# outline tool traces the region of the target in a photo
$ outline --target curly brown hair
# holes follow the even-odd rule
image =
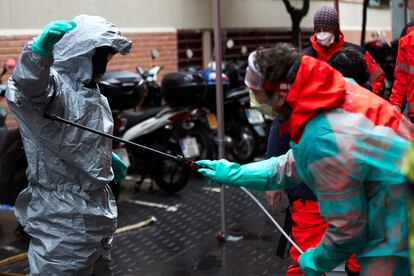
[[[363,53],[356,49],[348,47],[345,47],[336,53],[328,60],[328,64],[329,64],[336,69],[342,73],[344,77],[353,78],[359,85],[364,86],[369,82],[370,75],[368,69]]]
[[[299,62],[302,55],[299,52],[294,46],[288,43],[276,43],[273,47],[269,48],[259,48],[256,52],[256,63],[265,77],[266,80],[273,83],[279,81],[283,80],[287,80],[288,76],[289,70],[294,63]]]

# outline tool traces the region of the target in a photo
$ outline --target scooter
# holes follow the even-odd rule
[[[136,66],[137,73],[122,70],[118,71],[107,71],[98,82],[101,93],[108,98],[108,101],[112,111],[116,111],[117,113],[124,110],[133,109],[134,111],[157,107],[161,107],[162,103],[161,88],[157,82],[158,74],[163,68],[163,66],[156,66],[154,60],[159,56],[159,52],[155,49],[152,49],[151,54],[153,61],[153,67],[146,71],[141,66]]]
[[[162,97],[161,92],[161,87],[157,82],[158,73],[162,70],[162,66],[156,66],[154,60],[159,56],[159,52],[154,49],[151,53],[154,65],[147,72],[137,65],[137,74],[126,71],[107,72],[99,83],[102,94],[107,97],[114,116],[114,135],[138,143],[163,151],[182,155],[188,158],[213,158],[214,147],[211,141],[207,140],[208,135],[196,120],[190,109],[184,106],[161,106]],[[135,184],[137,190],[146,178],[151,178],[164,192],[173,193],[185,188],[190,173],[175,163],[168,160],[158,159],[147,152],[116,142],[114,142],[114,150],[121,158],[130,163],[129,173],[139,177]],[[169,99],[167,95],[167,105]]]
[[[136,109],[144,109],[148,108],[161,107],[162,101],[161,88],[157,81],[158,79],[158,75],[163,68],[163,66],[159,66],[155,64],[155,60],[161,55],[157,49],[152,49],[151,52],[152,63],[152,67],[146,72],[141,66],[136,66],[136,71],[142,78],[144,82],[144,90],[145,88],[144,94]]]
[[[227,90],[230,84],[225,74],[223,78],[224,106],[226,146],[227,151],[231,153],[231,157],[239,163],[247,163],[253,161],[257,154],[261,152],[265,144],[266,130],[265,121],[263,116],[259,111],[250,108],[249,90],[243,85],[231,90]],[[215,72],[212,67],[211,69],[203,70],[199,72],[206,84],[207,90],[207,94],[206,98],[203,102],[203,106],[215,113],[216,108],[215,85]]]
[[[226,147],[226,152],[231,154],[226,157],[240,163],[247,163],[253,161],[256,156],[264,151],[266,145],[267,123],[264,116],[258,111],[250,108],[249,91],[244,84],[244,75],[245,63],[246,58],[234,61],[223,61],[223,75],[222,73],[224,100],[225,132],[224,142]],[[205,70],[201,70],[195,66],[190,66],[184,70],[186,72],[199,74],[204,80],[206,88],[206,94],[197,109],[199,116],[205,124],[210,130],[213,140],[217,141],[217,121],[215,113],[216,109],[216,83],[215,62],[210,62]],[[242,46],[240,49],[242,56],[246,55],[248,50],[246,46]],[[230,48],[234,46],[234,41],[230,40],[226,42],[226,47]],[[192,57],[193,53],[191,49],[187,49],[186,54],[188,58]]]
[[[214,157],[214,143],[209,137],[208,130],[197,121],[191,107],[193,101],[200,99],[202,95],[197,93],[204,93],[204,82],[199,75],[174,72],[164,76],[161,87],[166,106],[159,109],[153,108],[131,114],[126,112],[121,115],[127,122],[135,122],[133,126],[127,126],[125,132],[121,134],[121,138],[130,141],[144,145],[170,154],[181,155],[188,159],[210,159]],[[137,182],[137,189],[141,186],[144,179],[148,177],[152,180],[164,191],[168,193],[174,193],[184,188],[188,182],[189,172],[180,164],[167,159],[159,158],[146,151],[126,145],[131,166],[128,172],[142,176]]]

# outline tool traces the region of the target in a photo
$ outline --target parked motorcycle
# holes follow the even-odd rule
[[[153,64],[151,70],[145,71],[137,65],[137,74],[129,72],[107,72],[99,83],[101,91],[107,98],[114,115],[114,134],[124,139],[175,155],[179,155],[189,158],[214,158],[214,146],[212,141],[208,140],[208,133],[198,121],[196,115],[189,106],[192,100],[186,103],[186,97],[182,94],[167,93],[165,100],[168,106],[161,106],[162,98],[161,91],[164,87],[164,92],[177,85],[173,81],[171,86],[171,79],[176,73],[167,74],[164,78],[162,87],[157,82],[157,75],[162,70],[162,66],[156,66],[154,61],[160,55],[155,49],[151,53]],[[171,160],[166,160],[143,150],[114,143],[115,151],[124,159],[131,163],[128,173],[140,176],[137,182],[138,188],[145,178],[150,178],[164,191],[168,193],[174,193],[184,188],[188,181],[189,171],[181,165]],[[201,89],[204,89],[201,78]],[[180,100],[175,100],[176,95]],[[180,91],[186,87],[180,87]]]
[[[231,90],[228,89],[230,84],[225,74],[223,80],[225,132],[226,148],[237,162],[242,163],[247,163],[253,161],[257,154],[261,152],[265,143],[266,132],[265,129],[265,121],[263,115],[258,111],[250,108],[249,90],[244,86],[240,86]],[[215,113],[216,107],[216,98],[215,85],[216,80],[215,71],[211,69],[199,71],[206,84],[207,95],[202,105]]]
[[[223,61],[222,68],[223,91],[224,95],[225,144],[226,152],[231,154],[227,158],[233,159],[240,163],[247,163],[253,161],[256,156],[264,151],[266,144],[267,125],[264,116],[258,111],[250,108],[249,91],[244,84],[244,73],[246,66],[246,57],[248,50],[246,46],[240,46],[240,52],[241,56],[240,59]],[[208,69],[202,70],[195,66],[191,66],[185,69],[185,72],[198,73],[204,80],[206,88],[206,95],[198,108],[204,112],[204,122],[210,129],[214,140],[216,140],[217,134],[216,105],[216,81],[215,62],[209,62]],[[230,48],[234,47],[234,41],[228,40],[225,47]],[[191,49],[187,49],[186,54],[189,59],[193,55]]]
[[[135,111],[155,107],[161,107],[162,103],[161,88],[157,82],[158,74],[164,68],[161,66],[155,66],[155,59],[159,56],[159,52],[154,49],[151,52],[153,63],[153,67],[146,71],[141,67],[137,65],[136,68],[137,73],[123,70],[106,72],[98,82],[99,87],[103,95],[107,96],[112,111],[118,114],[121,111],[128,109],[134,109]]]
[[[136,109],[143,109],[148,108],[159,107],[162,105],[162,101],[161,88],[157,81],[158,81],[158,75],[163,68],[163,66],[159,66],[155,64],[155,60],[159,57],[160,54],[158,50],[155,49],[151,50],[152,66],[147,72],[141,66],[136,66],[137,73],[141,76],[144,81],[144,94],[141,101],[137,105]]]
[[[126,112],[121,115],[126,121],[135,123],[127,125],[121,138],[173,155],[180,155],[188,159],[212,158],[214,151],[214,146],[205,128],[195,120],[189,106],[202,97],[199,92],[204,93],[204,82],[198,75],[184,74],[176,72],[167,74],[164,78],[161,86],[163,97],[168,106],[160,108],[150,108],[137,113]],[[190,172],[186,167],[172,160],[153,155],[151,152],[136,148],[127,146],[128,156],[131,163],[129,172],[142,176],[137,183],[138,187],[146,177],[150,177],[164,191],[168,193],[174,193],[184,188],[187,184]]]

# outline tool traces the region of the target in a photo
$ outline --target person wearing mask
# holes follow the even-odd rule
[[[290,216],[292,227],[285,232],[291,232],[293,240],[304,250],[318,245],[322,239],[327,227],[327,225],[320,215],[318,202],[315,195],[303,182],[293,188],[285,190],[291,207],[287,210],[286,216]],[[370,87],[369,80],[369,75],[364,58],[360,52],[352,48],[344,48],[332,56],[328,63],[333,67],[339,71],[346,77],[362,86],[366,86]],[[283,155],[290,149],[290,141],[289,134],[283,131],[284,124],[288,123],[282,115],[278,115],[275,119],[269,132],[269,136],[266,154],[266,159]],[[297,262],[300,254],[294,246],[289,249],[291,259],[296,262],[288,266],[286,275],[303,275]],[[348,275],[359,275],[360,267],[354,255],[353,255],[345,261],[345,269]],[[273,208],[279,204],[282,191],[266,191],[266,199]],[[281,236],[279,247],[284,246],[280,250],[283,252],[286,237]],[[258,106],[257,102],[253,94],[252,101]],[[250,67],[255,66],[251,62]]]
[[[105,72],[107,63],[116,53],[127,54],[131,46],[131,41],[122,36],[115,26],[101,17],[96,16],[80,15],[70,21],[62,20],[49,23],[40,35],[25,45],[13,74],[9,80],[6,95],[10,109],[17,120],[23,141],[28,163],[27,175],[29,186],[21,192],[16,201],[15,210],[17,218],[31,238],[28,254],[31,275],[111,275],[111,262],[109,251],[117,223],[117,210],[115,200],[107,184],[115,177],[118,182],[124,177],[127,166],[119,157],[111,152],[112,144],[111,140],[65,124],[48,119],[46,113],[56,115],[85,126],[111,134],[113,127],[112,115],[106,98],[100,94],[97,81]]]
[[[339,17],[338,13],[332,6],[323,6],[315,12],[313,21],[315,34],[310,39],[311,45],[303,50],[303,53],[326,62],[336,53],[345,47],[350,48],[354,48],[363,54],[369,71],[372,90],[375,94],[379,94],[382,91],[384,84],[385,73],[369,53],[360,46],[344,41],[344,35],[340,30]]]
[[[390,102],[400,111],[404,110],[403,101],[404,97],[407,104],[407,114],[413,124],[414,122],[414,74],[414,63],[412,57],[414,55],[414,51],[412,47],[414,39],[414,20],[406,25],[401,34],[398,44],[398,48],[394,73],[395,78],[390,97]]]
[[[321,216],[327,225],[326,232],[318,245],[307,249],[299,258],[298,263],[304,275],[320,275],[335,268],[356,252],[361,268],[361,275],[407,275],[409,270],[407,244],[407,185],[398,165],[414,137],[414,129],[410,122],[388,102],[355,83],[344,78],[342,74],[326,63],[300,53],[288,44],[280,43],[271,48],[258,50],[253,55],[254,67],[249,66],[246,72],[246,81],[253,90],[256,100],[261,104],[270,105],[274,114],[282,114],[288,121],[287,128],[292,141],[291,148],[285,155],[243,165],[223,160],[201,160],[196,162],[207,167],[197,170],[207,177],[209,181],[236,187],[241,186],[259,190],[280,190],[294,187],[303,181],[317,197]]]

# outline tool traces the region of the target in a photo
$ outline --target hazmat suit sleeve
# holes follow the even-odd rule
[[[197,164],[205,166],[197,171],[209,178],[209,183],[214,181],[231,186],[241,186],[257,190],[273,190],[288,189],[294,187],[302,181],[296,172],[295,161],[291,149],[285,155],[243,165],[228,161],[224,159],[218,160],[203,160],[197,161]]]
[[[26,45],[19,60],[18,65],[15,70],[14,79],[16,85],[21,95],[16,95],[16,97],[20,97],[20,101],[17,103],[26,102],[33,104],[43,104],[49,93],[46,93],[49,83],[50,69],[53,63],[53,55],[54,45],[68,32],[76,27],[76,22],[62,20],[52,22],[47,25],[41,34],[32,41]],[[56,89],[52,89],[53,93]]]
[[[52,82],[52,78],[50,75],[50,69],[53,63],[53,55],[43,57],[37,54],[33,53],[31,47],[32,43],[30,41],[24,48],[15,69],[11,80],[18,89],[19,95],[13,95],[19,99],[14,101],[27,106],[27,107],[39,105],[39,107],[43,106],[47,101],[48,97],[48,88]]]

